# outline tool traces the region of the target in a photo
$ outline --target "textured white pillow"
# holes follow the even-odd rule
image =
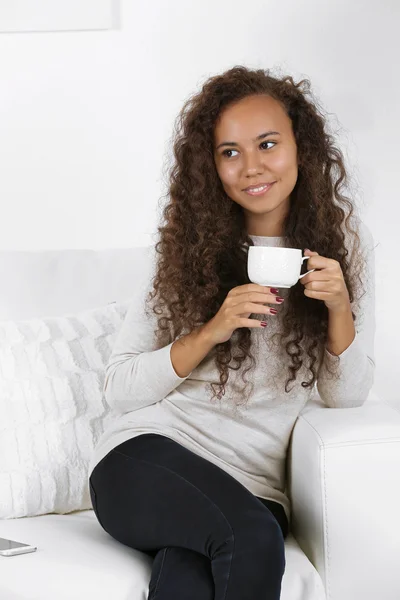
[[[89,460],[99,437],[113,414],[103,398],[103,387],[105,368],[129,305],[129,300],[122,303],[114,303],[73,315],[18,321],[0,321],[0,518],[5,519],[53,513],[64,513],[92,508],[87,481]]]

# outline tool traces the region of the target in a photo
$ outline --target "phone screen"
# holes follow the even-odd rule
[[[28,546],[28,544],[21,543],[11,540],[3,538],[0,538],[0,551],[18,548]]]

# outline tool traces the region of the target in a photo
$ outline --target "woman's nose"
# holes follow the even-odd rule
[[[252,154],[247,156],[245,159],[244,167],[246,174],[250,175],[255,174],[262,172],[263,168],[263,166],[261,158],[258,153],[254,155]]]

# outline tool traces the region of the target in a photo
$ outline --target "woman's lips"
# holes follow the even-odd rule
[[[246,193],[252,196],[260,196],[266,194],[276,182],[273,183],[266,186],[265,187],[264,185],[262,190],[256,192],[251,190],[244,190]]]

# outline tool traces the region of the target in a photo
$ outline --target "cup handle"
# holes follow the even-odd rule
[[[315,268],[313,269],[312,269],[303,274],[299,277],[299,280],[303,277],[312,272],[316,270]],[[302,264],[303,262],[303,261],[308,259],[312,257],[309,256],[306,256],[302,257]]]

